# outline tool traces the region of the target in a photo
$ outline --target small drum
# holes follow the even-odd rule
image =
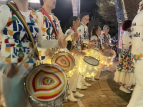
[[[62,69],[62,68],[57,65],[42,64],[34,68],[29,74],[26,79],[25,86],[26,92],[28,93],[31,105],[33,106],[31,107],[58,107],[62,106],[66,93],[67,89],[67,78],[65,73]]]
[[[112,65],[112,61],[113,59],[116,55],[115,51],[110,49],[105,49],[104,51],[103,49],[102,55],[100,61],[102,65],[106,65],[107,66]]]
[[[52,57],[51,64],[56,64],[62,67],[62,68],[66,73],[73,69],[75,65],[75,60],[73,56],[69,53],[65,52],[59,52],[57,53]]]

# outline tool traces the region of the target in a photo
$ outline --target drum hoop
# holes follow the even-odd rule
[[[59,54],[60,53],[66,53],[72,57],[74,61],[73,67],[68,71],[64,71],[64,69],[63,71],[67,73],[68,72],[72,70],[74,68],[75,64],[75,59],[71,54],[67,52],[62,51],[60,52],[59,52],[53,55],[53,57],[51,59],[51,64],[53,62],[54,56]],[[58,66],[60,65],[56,64],[54,65],[58,65]],[[61,65],[62,70],[63,68]]]
[[[85,57],[89,57],[95,59],[98,63],[98,65],[93,65],[89,63],[83,58],[84,61],[88,64],[94,66],[98,66],[99,65],[99,61],[95,58],[91,56],[83,56]]]
[[[96,49],[92,49],[96,51],[97,51],[101,54],[103,53]]]
[[[43,64],[39,65],[33,68],[26,77],[24,85],[24,87],[26,91],[26,92],[29,96],[30,98],[30,96],[35,100],[38,102],[47,102],[52,101],[56,99],[60,96],[62,95],[62,94],[65,90],[68,83],[67,77],[65,73],[61,67],[59,65],[49,64]],[[60,94],[59,94],[57,98],[52,99],[48,101],[42,101],[36,98],[31,95],[30,94],[28,91],[26,86],[28,86],[26,84],[28,83],[26,82],[28,77],[30,74],[33,69],[34,71],[34,69],[39,67],[40,66],[44,66],[44,65],[48,65],[52,66],[50,65],[59,67],[60,70],[64,72],[64,73],[63,73],[66,80],[65,83],[66,81],[65,85],[66,84],[64,88]]]

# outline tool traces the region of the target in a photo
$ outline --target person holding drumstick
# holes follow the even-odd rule
[[[80,21],[78,17],[77,16],[73,16],[73,18],[72,16],[66,26],[67,31],[66,32],[65,34],[68,35],[69,33],[70,37],[69,35],[66,40],[68,41],[67,49],[71,52],[75,54],[74,56],[75,60],[75,66],[78,67],[79,63],[80,56],[84,56],[85,54],[86,53],[82,52],[82,43],[80,35],[79,35],[77,30],[80,25]],[[74,97],[83,97],[84,95],[79,93],[79,92],[76,91],[77,81],[78,83],[79,72],[78,68],[76,68],[72,76],[69,80],[69,88],[68,95],[69,93],[68,99],[73,102],[75,102],[78,100]]]
[[[67,45],[67,43],[64,38],[65,35],[63,34],[60,24],[60,22],[57,17],[52,14],[52,10],[55,9],[56,4],[56,0],[40,0],[40,3],[42,6],[43,7],[36,11],[36,12],[38,16],[39,26],[40,29],[39,30],[40,35],[39,39],[46,40],[48,41],[45,41],[49,43],[49,48],[47,49],[48,48],[42,49],[44,48],[38,48],[38,50],[40,54],[40,58],[42,62],[43,63],[47,63],[47,60],[50,59],[51,59],[51,57],[54,53],[55,52],[60,48],[65,48]],[[44,47],[46,44],[45,42],[41,41],[41,45]],[[46,57],[45,55],[46,53]]]
[[[28,106],[28,102],[27,93],[25,93],[24,85],[25,79],[25,78],[32,68],[36,66],[36,60],[39,60],[38,53],[36,46],[37,42],[41,47],[43,46],[43,42],[45,46],[43,48],[49,48],[49,42],[46,41],[40,38],[38,34],[39,34],[38,17],[34,10],[28,8],[28,0],[13,0],[6,5],[2,5],[0,8],[0,31],[2,38],[0,62],[0,80],[1,78],[0,84],[1,82],[2,95],[5,101],[5,106],[8,107],[26,107]]]
[[[100,37],[102,49],[110,49],[110,46],[114,46],[111,42],[110,44],[111,37],[109,33],[110,28],[109,27],[108,25],[104,25],[103,30],[104,33],[100,35]]]
[[[84,48],[82,49],[84,50],[88,48],[92,48],[93,47],[89,45],[90,41],[89,43],[88,31],[88,27],[86,26],[89,22],[89,18],[90,18],[88,13],[86,12],[84,12],[80,14],[81,25],[80,26],[78,29],[79,33],[81,37]],[[91,84],[87,83],[82,75],[80,75],[78,81],[77,88],[80,89],[87,89],[87,86],[91,86]],[[85,46],[88,45],[88,47]]]
[[[91,35],[90,42],[95,41],[97,42],[94,44],[96,44],[95,49],[96,49],[101,52],[102,52],[101,41],[100,40],[101,28],[97,25],[95,25],[92,27],[89,26],[89,28],[93,28],[91,30]],[[96,76],[92,78],[92,82],[93,81],[101,79],[99,78],[101,73],[101,69],[102,65],[100,63],[98,71],[96,71]],[[90,22],[93,23],[95,23],[95,21]]]

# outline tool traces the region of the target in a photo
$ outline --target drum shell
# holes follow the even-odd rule
[[[107,56],[103,54],[101,55],[100,62],[102,65],[106,65],[107,66],[112,65],[113,58],[117,56],[116,55],[115,51],[110,49],[106,49],[106,50],[103,51],[106,52],[114,54],[111,56]]]
[[[74,67],[75,66],[75,60],[72,54],[68,53],[68,52],[58,52],[52,57],[52,59],[51,59],[51,64],[55,64],[61,66],[67,75],[68,72],[71,71]],[[59,57],[63,56],[64,55],[65,57],[63,57],[65,59],[66,62],[68,60],[70,62],[69,67],[67,67],[66,66],[64,67],[64,66],[62,66],[62,63],[60,63],[60,65],[55,61],[60,58]],[[65,58],[66,57],[66,58]]]
[[[84,61],[83,60],[84,56],[82,56],[79,61],[80,61],[79,64],[80,62],[79,70],[80,74],[86,77],[90,78],[96,75],[96,73],[98,70],[99,66],[94,66],[89,64]],[[84,50],[84,51],[88,57],[89,56],[90,56],[98,60],[99,62],[100,60],[101,53],[97,50],[91,49],[89,50]]]
[[[68,88],[68,84],[67,87],[65,91],[64,91],[62,95],[59,96],[59,97],[52,101],[45,102],[41,102],[34,99],[30,96],[29,99],[29,101],[32,107],[59,107],[63,106],[64,101],[67,101],[67,96]]]

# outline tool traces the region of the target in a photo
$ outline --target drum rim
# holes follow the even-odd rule
[[[39,65],[33,68],[26,77],[24,84],[24,87],[26,92],[29,96],[27,97],[31,97],[38,102],[45,102],[52,101],[56,99],[61,95],[63,94],[63,93],[66,89],[67,83],[68,85],[68,80],[66,74],[63,70],[59,65],[51,64],[42,64],[40,65]],[[56,97],[52,99],[48,100],[43,100],[43,101],[36,98],[31,95],[30,94],[28,91],[26,85],[27,87],[26,83],[27,85],[27,79],[33,69],[38,68],[40,66],[44,66],[44,65],[57,66],[60,70],[64,72],[65,73],[63,73],[66,81],[65,82],[66,85],[65,86],[61,93]]]
[[[103,53],[98,50],[94,48],[93,50],[95,50],[99,52],[101,54]]]
[[[83,60],[88,64],[94,66],[98,66],[99,65],[99,63],[100,59],[99,61],[95,58],[91,56],[84,56]],[[98,64],[98,65],[93,65],[89,63],[84,59],[86,57],[90,57],[97,60]]]
[[[73,69],[75,65],[75,59],[71,54],[67,52],[62,51],[60,52],[59,52],[53,55],[52,59],[51,57],[51,63],[52,65],[53,63],[52,62],[55,62],[53,60],[55,55],[62,53],[67,53],[68,54],[73,58],[74,62],[73,67],[68,71],[66,71],[62,70],[66,73],[67,73]],[[60,66],[58,64],[54,63],[55,65],[56,65]],[[61,65],[60,67],[63,69],[63,67]]]

